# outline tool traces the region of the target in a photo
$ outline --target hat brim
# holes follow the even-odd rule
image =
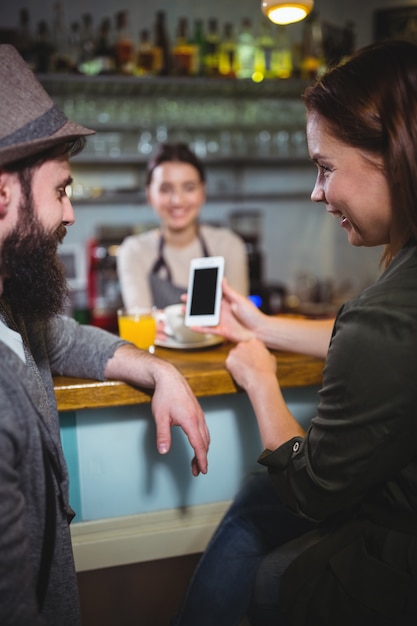
[[[27,142],[20,143],[8,146],[0,149],[0,166],[10,165],[10,164],[35,155],[55,146],[74,140],[80,137],[87,136],[95,134],[95,131],[80,125],[70,120],[69,120],[53,134],[49,136]]]

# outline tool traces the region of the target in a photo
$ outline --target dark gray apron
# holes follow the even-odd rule
[[[159,243],[158,257],[149,274],[149,282],[152,295],[153,306],[159,309],[162,309],[169,305],[181,302],[181,295],[187,292],[187,286],[183,287],[172,284],[172,277],[170,269],[163,256],[164,240],[161,235]],[[210,256],[203,238],[199,232],[198,237],[200,241],[204,258]]]

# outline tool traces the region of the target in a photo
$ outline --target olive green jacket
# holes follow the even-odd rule
[[[338,313],[325,365],[318,409],[305,438],[296,438],[272,452],[265,451],[259,461],[267,467],[283,501],[295,512],[321,523],[323,538],[293,562],[284,576],[282,596],[291,625],[336,626],[394,626],[417,623],[417,451],[417,248],[415,242],[409,242],[400,252],[376,283],[367,289],[356,299],[345,304]]]

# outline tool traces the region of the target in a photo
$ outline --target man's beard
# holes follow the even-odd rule
[[[19,223],[5,238],[1,246],[0,257],[1,272],[4,277],[2,298],[9,304],[14,316],[21,316],[26,321],[46,321],[55,315],[63,311],[68,297],[68,290],[64,269],[57,253],[57,248],[65,236],[66,228],[62,225],[52,233],[46,232],[40,221],[36,218],[29,197],[19,211]]]

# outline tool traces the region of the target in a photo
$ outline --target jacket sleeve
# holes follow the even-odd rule
[[[113,355],[117,348],[125,342],[116,335],[95,327],[79,324],[71,318],[63,316],[59,316],[52,319],[48,325],[46,335],[46,348],[52,375],[61,375],[81,377],[103,380],[104,376],[104,369],[107,362]]]
[[[398,473],[414,462],[417,421],[417,386],[415,380],[417,369],[417,326],[415,316],[400,310],[381,306],[366,307],[345,305],[337,318],[325,368],[318,410],[305,437],[292,439],[272,452],[265,451],[258,461],[267,466],[284,502],[293,510],[315,520],[323,520],[357,505],[366,498],[374,498],[386,503],[395,500],[399,506],[409,506],[398,482]],[[415,465],[414,476],[405,470],[402,480],[415,480]]]

